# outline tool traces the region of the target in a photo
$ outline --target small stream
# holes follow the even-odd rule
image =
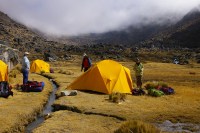
[[[183,123],[178,123],[180,122],[176,123],[172,123],[171,121],[167,120],[162,123],[160,124],[155,124],[157,128],[158,127],[162,132],[171,132],[184,133],[182,132],[187,133],[200,133],[200,126],[199,124]]]
[[[43,112],[39,115],[37,116],[36,121],[35,119],[32,123],[28,124],[28,125],[25,130],[25,133],[30,133],[34,130],[33,129],[37,128],[40,124],[44,122],[45,118],[43,117],[49,114],[53,111],[53,109],[52,105],[56,98],[55,94],[57,90],[57,88],[56,83],[55,85],[52,81],[53,90],[50,95],[47,103],[44,108]]]
[[[173,123],[167,120],[166,121],[160,124],[155,124],[157,128],[158,128],[162,131],[167,132],[181,132],[190,133],[194,132],[196,133],[200,133],[200,125],[181,123]],[[30,133],[41,124],[45,121],[45,116],[51,113],[53,110],[52,104],[53,104],[56,98],[56,96],[55,94],[57,90],[57,88],[56,84],[52,82],[53,90],[50,95],[47,103],[44,108],[43,112],[39,115],[37,117],[32,123],[28,124],[28,125],[25,130],[25,133]]]

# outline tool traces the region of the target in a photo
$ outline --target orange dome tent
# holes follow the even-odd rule
[[[0,81],[8,81],[8,65],[4,63],[4,62],[0,60]]]
[[[30,72],[39,73],[44,72],[47,73],[45,72],[50,72],[50,65],[44,61],[42,60],[36,59],[38,60],[34,60],[31,64],[30,68]]]
[[[129,69],[123,66],[119,63],[115,61],[111,60],[104,60],[95,64],[86,72],[81,75],[67,87],[68,89],[85,90],[89,90],[103,93],[108,94],[110,94],[114,92],[125,93],[130,93],[131,95],[131,90],[133,86],[132,81],[132,80]]]

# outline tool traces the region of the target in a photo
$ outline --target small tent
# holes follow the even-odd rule
[[[0,59],[0,81],[8,81],[8,65],[7,65],[2,61]]]
[[[95,64],[87,71],[81,75],[67,87],[68,89],[85,90],[89,90],[103,93],[108,94],[110,94],[114,92],[125,93],[131,93],[132,84],[132,80],[129,69],[123,66],[119,63],[115,61],[111,60],[104,60]]]
[[[31,64],[30,68],[30,72],[39,73],[44,72],[47,73],[45,72],[50,72],[50,65],[44,61],[42,60],[36,59],[38,60],[34,60]]]

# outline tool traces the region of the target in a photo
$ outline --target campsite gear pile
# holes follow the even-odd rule
[[[10,94],[11,95],[13,96],[13,92],[11,90],[12,88],[7,81],[4,81],[0,82],[0,97],[8,98]]]
[[[145,95],[147,93],[143,90],[145,89],[139,88],[134,88],[132,91],[132,95],[138,96],[141,95]]]
[[[21,86],[21,90],[25,92],[41,92],[44,88],[45,85],[44,82],[32,81],[28,81],[26,84],[22,85]]]
[[[131,74],[129,69],[123,66],[119,63],[115,61],[111,60],[104,60],[99,62],[98,62],[90,67],[91,68],[81,75],[67,87],[68,89],[79,90],[88,90],[102,93],[106,94],[110,94],[115,92],[122,93],[127,93],[131,94],[132,82]]]
[[[153,82],[154,83],[149,83],[145,85],[146,90],[147,88],[148,94],[149,95],[156,97],[159,97],[163,95],[170,95],[175,93],[174,89],[170,87],[165,83]]]

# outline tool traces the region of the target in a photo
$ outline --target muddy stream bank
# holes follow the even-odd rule
[[[47,103],[45,106],[43,112],[42,110],[42,114],[41,112],[34,121],[29,124],[28,125],[25,129],[25,133],[30,133],[41,124],[45,121],[45,117],[48,117],[53,110],[52,104],[53,104],[56,98],[56,95],[55,95],[58,88],[58,87],[52,80],[51,83],[52,81],[53,90],[50,95]]]

